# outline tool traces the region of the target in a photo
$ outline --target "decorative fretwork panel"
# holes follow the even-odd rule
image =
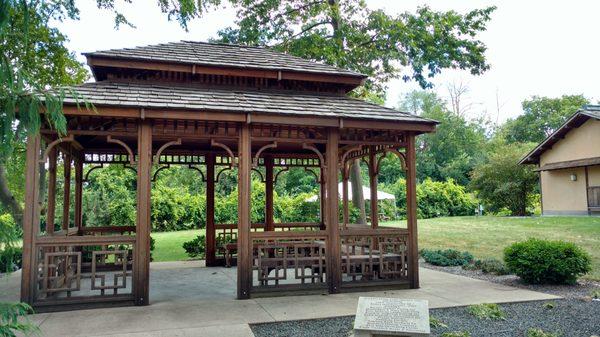
[[[133,251],[135,240],[134,236],[114,236],[93,237],[89,236],[80,237],[76,236],[68,237],[45,237],[38,240],[35,254],[37,270],[36,277],[35,302],[68,300],[72,298],[88,298],[93,299],[106,296],[125,295],[132,295],[133,257]]]
[[[354,230],[342,231],[340,238],[340,248],[342,275],[342,282],[347,283],[354,283],[358,282],[363,283],[385,281],[393,281],[406,280],[408,276],[407,261],[408,263],[408,235],[405,230],[375,229],[362,229],[358,231]]]
[[[301,287],[307,284],[318,285],[325,285],[326,279],[326,235],[321,232],[310,232],[306,233],[296,232],[291,235],[286,232],[266,232],[252,234],[253,268],[253,284],[254,288],[269,287]]]

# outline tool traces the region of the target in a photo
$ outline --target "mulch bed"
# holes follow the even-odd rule
[[[538,301],[518,303],[501,304],[500,306],[506,315],[506,319],[497,321],[479,319],[469,314],[466,307],[459,307],[436,309],[430,310],[430,315],[444,323],[447,327],[432,328],[431,336],[441,336],[444,332],[465,331],[470,333],[472,337],[484,336],[505,337],[521,336],[525,337],[528,329],[533,328],[541,329],[546,332],[557,333],[564,337],[587,337],[600,335],[600,301],[586,301],[579,299],[564,299],[554,301]],[[342,337],[351,336],[354,319],[353,315],[335,318],[258,324],[251,325],[252,330],[256,337],[313,337],[323,337],[327,336]],[[552,302],[555,306],[548,309],[545,303]]]

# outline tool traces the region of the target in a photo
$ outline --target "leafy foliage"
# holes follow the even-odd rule
[[[484,304],[470,305],[467,309],[469,313],[479,319],[492,320],[505,320],[506,315],[499,305],[494,303],[482,303]]]
[[[331,0],[310,2],[298,0],[287,1],[229,0],[238,11],[235,25],[219,32],[220,41],[225,42],[252,45],[270,45],[279,50],[298,56],[353,70],[370,76],[372,80],[366,87],[380,90],[383,83],[392,78],[400,76],[406,80],[415,80],[423,87],[431,86],[430,79],[446,68],[469,69],[472,74],[480,74],[489,68],[484,57],[485,45],[475,37],[477,33],[485,30],[494,7],[470,11],[463,15],[454,11],[438,12],[422,6],[414,13],[406,12],[396,16],[387,15],[383,10],[370,10],[365,2],[357,0],[347,1]]]
[[[448,332],[442,333],[441,337],[471,337],[471,335],[469,332],[465,331],[455,331],[451,332]]]
[[[537,174],[528,165],[521,165],[517,162],[533,147],[533,144],[523,144],[516,143],[512,144],[502,144],[492,149],[486,162],[476,167],[472,173],[472,180],[470,186],[476,191],[477,195],[485,204],[490,211],[497,212],[505,208],[509,210],[512,215],[526,215],[531,212],[529,209],[533,204],[533,200],[534,193],[538,180]]]
[[[575,284],[578,277],[583,275],[591,271],[591,259],[588,253],[576,245],[572,243],[561,241],[551,241],[532,238],[526,241],[515,243],[507,247],[504,251],[504,259],[506,264],[510,271],[520,277],[524,282],[532,284],[542,284],[546,283],[555,284]]]
[[[461,252],[454,249],[439,250],[421,249],[420,254],[426,262],[433,265],[442,266],[463,266],[468,264],[473,261],[474,258],[472,254],[468,252]]]
[[[526,337],[558,337],[562,336],[562,334],[558,332],[553,333],[547,332],[541,329],[537,328],[529,328],[526,333]]]
[[[17,336],[17,332],[24,334],[30,334],[39,332],[39,328],[28,320],[25,316],[33,312],[33,310],[27,303],[14,303],[0,302],[0,336],[13,337]]]
[[[520,142],[525,143],[529,142],[538,143],[545,139],[582,106],[589,103],[588,99],[581,95],[564,95],[558,98],[541,97],[535,96],[528,100],[523,101],[522,105],[524,113],[518,117],[507,121],[501,131],[508,142]]]
[[[476,260],[471,263],[462,267],[469,270],[480,270],[486,274],[490,273],[498,275],[509,275],[510,271],[505,264],[501,261],[493,258],[488,258],[490,259]]]
[[[433,316],[430,316],[429,321],[430,327],[433,328],[447,328],[448,326],[440,320],[437,318]]]

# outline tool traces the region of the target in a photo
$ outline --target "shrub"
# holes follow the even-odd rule
[[[484,273],[488,274],[489,273],[499,275],[506,275],[510,273],[510,271],[502,261],[492,258],[481,260],[477,260],[467,265],[463,266],[464,269],[471,270],[480,270]]]
[[[447,325],[440,320],[435,317],[431,316],[430,315],[429,321],[430,327],[435,328],[447,328]]]
[[[184,242],[182,246],[186,252],[189,257],[193,258],[200,257],[200,258],[204,257],[205,253],[205,236],[203,235],[198,235],[197,237],[190,241]]]
[[[473,261],[473,255],[468,252],[461,252],[457,250],[453,249],[441,250],[435,250],[423,249],[421,251],[421,255],[425,260],[427,262],[433,265],[442,266],[463,266],[468,264]]]
[[[21,268],[22,264],[22,249],[18,247],[6,246],[0,253],[0,273],[8,272],[12,272],[17,270]]]
[[[537,328],[531,328],[527,330],[526,337],[557,337],[561,336],[561,334],[557,332],[556,333],[552,333],[546,332],[541,329]]]
[[[472,305],[468,307],[468,312],[472,315],[480,319],[495,320],[505,320],[505,314],[503,310],[496,304],[492,303],[484,303],[482,304]]]
[[[510,271],[520,277],[524,282],[532,284],[542,284],[546,283],[557,284],[572,284],[576,283],[578,277],[591,271],[591,259],[589,255],[575,244],[561,241],[551,241],[536,239],[530,239],[523,242],[517,242],[504,249],[504,259],[506,264]]]
[[[543,303],[542,307],[545,309],[552,309],[556,307],[556,303],[552,301],[547,302]]]

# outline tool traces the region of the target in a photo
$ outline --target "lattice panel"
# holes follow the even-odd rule
[[[375,230],[374,234],[354,235],[341,235],[340,242],[340,248],[342,263],[342,281],[347,283],[358,282],[365,282],[393,280],[403,280],[408,277],[407,260],[408,260],[407,237],[407,233],[389,234],[382,235]]]
[[[307,284],[325,284],[326,263],[325,238],[306,239],[302,238],[281,238],[283,239],[253,240],[253,286],[257,287],[300,286]]]
[[[36,261],[37,269],[36,279],[37,288],[35,289],[36,301],[67,299],[71,297],[84,298],[93,298],[105,296],[124,295],[132,295],[131,289],[133,270],[133,255],[134,237],[124,236],[106,236],[106,240],[98,240],[94,244],[86,243],[53,243],[46,240],[37,247]],[[56,238],[61,241],[61,236]]]

